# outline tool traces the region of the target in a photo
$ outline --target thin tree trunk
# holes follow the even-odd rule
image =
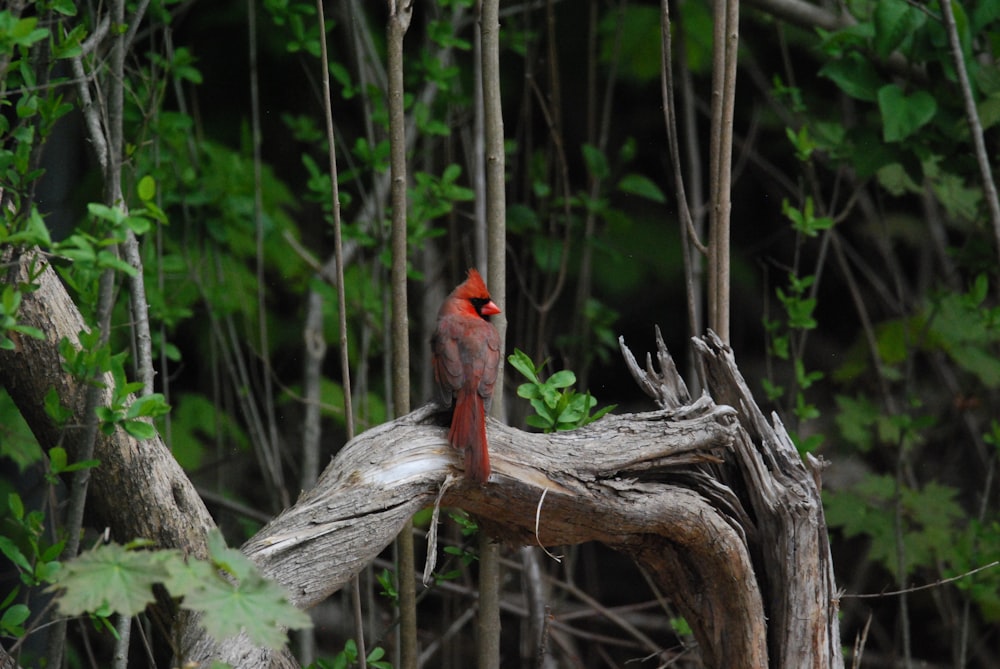
[[[506,216],[504,132],[500,90],[499,35],[499,0],[483,0],[480,19],[482,54],[482,72],[486,169],[488,284],[494,301],[506,308],[506,268],[505,264],[506,242],[505,228]],[[502,580],[499,556],[499,546],[488,533],[481,530],[479,545],[480,549],[479,606],[477,646],[478,669],[498,669],[500,656],[500,585]],[[491,410],[492,417],[503,418],[504,365],[501,364],[495,387],[501,390],[494,398]],[[500,335],[502,361],[505,353],[506,312],[491,317]]]
[[[407,0],[389,0],[390,12],[387,28],[387,61],[392,213],[391,250],[392,259],[391,278],[392,306],[391,319],[393,404],[397,415],[404,415],[410,411],[410,367],[407,286],[408,251],[407,242],[407,184],[406,133],[404,107],[403,41],[412,16],[411,2]],[[412,521],[406,521],[399,533],[396,546],[400,625],[400,668],[405,669],[416,669],[419,651],[417,642],[416,597],[414,574],[414,546]]]
[[[713,70],[711,116],[710,181],[709,302],[709,325],[725,342],[729,342],[730,280],[730,223],[732,172],[731,168],[738,39],[739,0],[715,0],[713,44]]]

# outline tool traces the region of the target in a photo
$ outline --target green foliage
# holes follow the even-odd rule
[[[308,615],[290,604],[285,593],[279,585],[262,577],[250,560],[237,550],[228,548],[218,533],[211,533],[209,537],[210,562],[195,561],[184,564],[191,569],[171,570],[171,578],[164,584],[173,595],[183,597],[182,606],[202,613],[204,627],[216,638],[228,638],[245,631],[254,642],[277,649],[286,642],[285,628],[300,629],[311,627],[311,621]]]
[[[974,174],[966,172],[960,175],[961,162],[952,159],[956,145],[967,145],[968,136],[963,124],[954,121],[964,115],[961,99],[954,91],[954,69],[941,19],[928,20],[938,9],[919,7],[901,0],[873,3],[858,3],[852,6],[856,24],[834,32],[823,32],[822,51],[828,60],[819,72],[835,83],[840,90],[859,101],[859,113],[869,110],[878,117],[878,138],[873,136],[871,124],[863,124],[845,130],[837,156],[867,177],[889,166],[901,168],[919,184],[921,177],[929,177],[934,190],[944,206],[951,208],[951,194],[939,187],[955,179],[979,193]],[[972,57],[973,31],[984,29],[995,17],[977,7],[974,21],[969,21],[960,4],[952,3],[966,62],[977,89],[972,93],[987,109],[993,92],[991,66],[980,67]],[[894,77],[887,69],[878,67],[871,57],[872,52],[882,60],[894,56],[906,61],[909,73],[920,70],[944,72],[946,76],[921,78],[913,76]],[[811,115],[821,118],[829,114],[817,110]]]
[[[398,587],[396,586],[394,574],[387,569],[384,568],[381,573],[376,574],[376,579],[381,587],[380,594],[390,600],[395,604],[398,604],[399,594]]]
[[[462,536],[467,537],[475,535],[478,532],[479,528],[474,518],[459,510],[451,511],[447,514],[460,528]]]
[[[671,628],[678,637],[693,637],[693,632],[685,618],[681,617],[674,617],[669,620]]]
[[[536,367],[528,355],[518,349],[507,358],[512,366],[520,372],[528,381],[518,387],[517,395],[529,400],[536,413],[527,418],[527,423],[546,432],[576,429],[595,421],[614,409],[616,405],[606,406],[592,415],[591,411],[598,401],[588,393],[580,394],[569,387],[576,383],[576,376],[572,371],[564,370],[555,373],[543,381],[539,375],[546,362]]]
[[[0,457],[7,458],[16,465],[18,474],[23,474],[28,469],[42,462],[44,454],[35,437],[11,398],[5,389],[0,389]],[[0,486],[4,483],[0,479]]]
[[[31,599],[22,595],[22,588],[36,588],[54,582],[62,566],[58,559],[66,542],[52,540],[45,526],[45,516],[40,510],[27,510],[19,493],[9,492],[6,507],[0,515],[0,552],[17,573],[20,584],[13,587],[0,604],[0,632],[6,636],[23,637],[26,633],[25,625],[32,613],[29,606]]]
[[[983,522],[972,518],[965,528],[957,533],[956,541],[947,552],[947,561],[942,574],[947,578],[969,574],[972,570],[983,566],[1000,555],[1000,522],[994,521]],[[994,623],[1000,620],[1000,574],[996,568],[992,568],[957,580],[955,585],[962,591],[966,593],[979,609],[984,619]]]
[[[55,478],[63,474],[72,473],[84,469],[93,468],[100,465],[100,461],[96,459],[92,459],[69,463],[66,451],[61,447],[57,446],[49,450],[49,473],[46,475],[49,482],[55,484]]]
[[[21,637],[25,635],[26,631],[23,624],[30,615],[30,610],[25,604],[12,604],[13,599],[18,593],[18,589],[15,588],[0,604],[0,610],[4,611],[0,619],[0,631],[4,636],[17,637]]]
[[[926,346],[939,349],[948,355],[959,368],[975,376],[983,388],[994,389],[1000,387],[1000,362],[996,355],[996,348],[1000,341],[1000,307],[990,306],[986,303],[989,286],[986,275],[979,274],[965,293],[942,293],[933,297],[927,310],[925,324],[929,334]]]
[[[144,550],[149,542],[137,541],[125,546],[110,543],[100,545],[65,563],[54,582],[53,589],[58,592],[58,606],[63,614],[72,616],[88,613],[105,618],[113,613],[135,616],[156,600],[152,586],[160,584],[174,597],[180,599],[182,608],[202,613],[201,622],[212,637],[222,640],[244,632],[256,643],[271,648],[280,648],[287,642],[285,628],[299,629],[311,626],[309,617],[289,603],[283,590],[276,584],[263,578],[249,560],[238,551],[227,547],[220,534],[213,532],[208,536],[209,560],[193,560],[174,550]]]
[[[790,272],[787,288],[777,287],[775,292],[783,311],[782,319],[764,319],[765,330],[768,334],[768,353],[778,359],[791,363],[793,373],[791,390],[765,377],[761,380],[768,400],[775,402],[791,397],[790,409],[797,419],[800,427],[803,423],[820,417],[820,412],[815,403],[807,399],[806,391],[826,377],[822,371],[807,369],[801,355],[799,342],[803,334],[816,328],[818,324],[814,316],[817,300],[810,290],[814,286],[815,276],[809,275],[802,277]],[[817,230],[826,229],[825,219],[814,219],[811,203],[802,211],[792,210],[786,200],[784,207],[797,232],[805,236],[815,236]],[[821,434],[814,434],[804,439],[793,433],[793,438],[801,454],[811,452],[822,444],[823,438]]]
[[[64,541],[53,542],[46,537],[44,514],[40,511],[26,509],[20,495],[12,491],[7,498],[7,513],[3,519],[4,532],[0,537],[0,550],[15,568],[22,583],[29,587],[52,582],[61,567],[58,558],[63,549]]]
[[[16,317],[21,303],[22,293],[11,285],[6,285],[0,298],[0,349],[13,350],[17,346],[14,337],[21,335],[43,340],[44,334],[36,328],[19,324]]]
[[[74,616],[90,612],[105,616],[116,612],[131,617],[142,611],[156,599],[152,591],[153,585],[167,581],[169,577],[169,562],[175,555],[168,551],[150,552],[131,550],[138,546],[126,546],[110,543],[100,545],[63,564],[55,585],[64,591],[59,598],[59,609],[64,615]]]
[[[828,524],[848,537],[869,538],[869,557],[901,581],[921,571],[941,569],[941,578],[963,575],[982,565],[995,551],[995,521],[974,518],[961,506],[958,488],[934,480],[915,486],[890,476],[871,473],[855,485],[824,494]],[[876,331],[878,349],[883,365],[876,371],[893,380],[902,378],[896,368],[922,354],[944,356],[983,388],[994,388],[998,377],[993,351],[998,341],[996,308],[988,305],[989,284],[984,275],[975,277],[966,292],[939,292],[911,317],[883,323]],[[920,401],[910,400],[899,413],[886,413],[873,398],[859,392],[851,396],[837,395],[836,423],[843,443],[863,454],[902,450],[904,457],[926,443],[940,421]],[[997,594],[1000,577],[991,570],[957,581],[988,621],[1000,618]],[[836,378],[852,382],[868,366],[847,362]],[[982,440],[995,446],[999,429],[995,420]]]
[[[308,669],[348,669],[358,664],[359,659],[357,645],[355,639],[348,639],[345,643],[344,648],[332,660],[320,659],[310,665]],[[386,651],[380,647],[376,647],[369,652],[366,658],[366,665],[378,669],[392,669],[392,664],[383,659]]]
[[[59,349],[63,359],[62,369],[84,382],[103,387],[103,376],[110,372],[112,379],[110,404],[96,408],[101,430],[108,436],[120,427],[137,439],[149,439],[156,435],[155,427],[147,420],[162,416],[169,412],[170,408],[162,394],[152,393],[133,400],[131,395],[142,388],[142,383],[128,381],[124,367],[126,353],[111,355],[109,344],[99,345],[99,332],[83,330],[78,335],[80,345],[79,349],[66,337],[60,342]],[[67,410],[60,405],[58,397],[50,391],[46,399],[46,409],[51,416],[65,419],[68,415]]]
[[[303,51],[314,57],[320,57],[321,50],[315,4],[308,2],[292,0],[265,0],[264,7],[277,27],[285,28],[288,32],[289,36],[284,43],[285,48],[291,53]]]
[[[443,549],[444,553],[453,559],[447,562],[444,570],[433,573],[435,584],[458,579],[463,575],[463,569],[468,567],[478,559],[477,552],[465,545],[446,545]],[[461,536],[465,538],[474,537],[480,530],[474,518],[460,510],[448,511],[448,517],[459,526]],[[458,564],[453,566],[456,559]]]
[[[151,393],[135,399],[131,399],[131,394],[143,388],[143,384],[139,382],[128,382],[125,375],[124,364],[126,353],[121,353],[110,358],[110,369],[113,380],[111,402],[109,406],[98,407],[97,414],[101,422],[100,429],[109,436],[118,428],[123,429],[132,436],[141,440],[153,438],[156,434],[155,426],[146,419],[162,416],[170,411],[170,407],[161,393]]]
[[[659,43],[659,9],[652,6],[627,5],[623,11],[607,13],[601,25],[601,56],[603,61],[610,62],[616,57],[620,59],[623,74],[627,79],[639,82],[648,82],[658,77],[660,70],[660,51],[647,45]]]
[[[962,534],[962,523],[965,513],[957,501],[958,491],[953,487],[931,482],[919,489],[898,486],[893,477],[882,475],[869,475],[849,490],[829,492],[824,496],[827,521],[831,526],[840,528],[846,537],[863,536],[870,537],[869,558],[875,561],[899,579],[911,576],[917,569],[933,567],[938,560],[949,561],[954,555],[953,549]],[[903,550],[902,554],[897,553],[897,512],[902,523],[898,530]]]
[[[177,396],[171,412],[172,453],[180,465],[187,470],[193,471],[201,467],[212,447],[220,445],[228,450],[245,452],[250,450],[250,439],[238,422],[225,412],[219,412],[217,406],[207,397],[199,393],[184,393]]]
[[[815,216],[813,197],[806,197],[802,210],[792,207],[787,199],[783,200],[782,207],[782,213],[791,221],[793,230],[807,237],[816,237],[821,231],[831,229],[834,223],[832,219],[826,216],[820,217]],[[803,148],[804,141],[800,135],[794,135],[797,141],[796,146],[798,155],[804,156],[803,160],[807,160],[812,151]],[[801,293],[801,289],[809,287],[805,286],[796,286],[796,290]],[[811,286],[812,277],[806,277],[802,281],[808,280]]]

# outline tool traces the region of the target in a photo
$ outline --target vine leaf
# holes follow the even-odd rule
[[[906,95],[898,85],[890,84],[878,89],[878,102],[883,121],[883,137],[886,142],[899,142],[910,136],[933,119],[937,111],[937,103],[931,94],[924,90],[917,91],[911,95]]]

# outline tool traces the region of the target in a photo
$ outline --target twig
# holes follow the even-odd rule
[[[976,158],[980,171],[983,189],[988,208],[997,246],[996,252],[1000,255],[1000,204],[985,144],[982,127],[970,85],[953,12],[950,2],[941,2],[940,6],[955,70],[957,74],[967,121],[969,125]]]
[[[536,542],[541,549],[551,558],[557,562],[561,562],[563,557],[564,556],[557,556],[547,550],[540,540],[538,534],[540,522],[542,505],[549,490],[548,488],[543,490],[536,507],[535,520],[535,530],[534,534]]]
[[[953,582],[957,581],[980,572],[1000,565],[1000,559],[990,563],[955,576],[939,580],[929,584],[896,590],[878,593],[866,593],[858,594],[840,593],[840,599],[863,599],[905,595],[911,593],[938,587]]]
[[[425,565],[422,577],[422,582],[425,587],[429,585],[437,560],[437,538],[441,501],[445,493],[459,478],[449,473],[442,485],[435,501],[430,522],[427,533],[427,541],[428,545]],[[400,581],[404,578],[412,578],[400,569],[399,575]]]
[[[702,255],[707,254],[708,249],[700,239],[697,230],[695,230],[690,208],[687,199],[680,159],[673,80],[671,26],[668,0],[661,0],[661,96],[663,101],[664,119],[667,133],[671,167],[674,173],[675,193],[678,200],[678,210],[682,226],[682,232]],[[684,250],[686,266],[690,265],[688,257],[689,249],[685,244]],[[689,287],[688,294],[692,293]]]
[[[322,0],[316,0],[317,15],[320,29],[321,63],[324,117],[328,148],[331,199],[337,283],[339,338],[344,405],[346,437],[349,442],[354,436],[353,406],[351,391],[349,349],[347,333],[346,301],[344,283],[343,245],[339,195],[339,185],[336,160],[336,146],[333,120],[329,71],[329,59],[326,35],[326,25]],[[361,669],[366,668],[366,660],[359,583],[356,575],[351,582],[351,595],[357,629],[355,636],[358,652],[359,665]]]
[[[853,649],[852,669],[860,669],[863,654],[871,624],[874,615],[870,612],[861,631],[856,638]]]
[[[257,50],[258,34],[256,22],[256,0],[247,0],[248,29],[248,52],[251,113],[251,140],[254,189],[253,200],[253,216],[255,236],[255,263],[259,348],[264,411],[266,422],[266,437],[260,436],[261,448],[268,456],[261,466],[273,468],[272,476],[276,484],[273,492],[277,497],[273,503],[280,508],[287,507],[291,501],[282,470],[273,383],[273,373],[269,355],[270,348],[266,296],[263,195],[263,164],[261,152],[262,134]]]

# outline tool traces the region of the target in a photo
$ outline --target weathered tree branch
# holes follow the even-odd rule
[[[46,335],[42,340],[21,336],[14,351],[0,350],[0,385],[5,387],[45,451],[57,445],[64,446],[72,460],[78,458],[78,444],[83,432],[86,385],[62,370],[58,344],[64,338],[78,345],[78,333],[86,329],[82,317],[53,270],[41,256],[33,252],[18,254],[7,248],[1,256],[7,270],[0,282],[34,286],[33,290],[21,288],[23,297],[18,315],[19,322],[39,328]],[[110,436],[99,433],[93,454],[101,463],[92,472],[88,513],[93,512],[99,522],[107,525],[116,539],[125,541],[140,537],[153,540],[158,547],[174,547],[199,557],[207,557],[206,534],[215,524],[191,482],[160,439],[137,441],[121,429]],[[55,422],[44,410],[44,397],[54,386],[63,404],[74,413],[63,426]],[[113,381],[107,373],[101,403],[109,405]]]
[[[491,421],[488,428],[495,475],[488,486],[476,486],[461,478],[447,489],[442,504],[461,507],[478,516],[485,530],[503,541],[518,544],[564,545],[597,540],[631,555],[653,573],[662,589],[673,594],[703,646],[708,667],[764,667],[763,609],[740,524],[716,507],[731,508],[739,503],[707,477],[691,470],[694,464],[720,461],[736,434],[732,409],[704,403],[696,416],[663,412],[609,417],[586,429],[551,435],[529,434]],[[459,460],[444,440],[442,427],[435,422],[437,407],[429,406],[359,435],[335,458],[318,483],[242,548],[267,575],[285,586],[298,606],[310,607],[344,585],[392,540],[402,523],[418,510],[429,505]],[[215,643],[200,634],[186,645],[185,658],[196,660],[216,657]],[[544,493],[537,536],[535,532],[535,512]]]
[[[462,507],[480,518],[484,530],[507,543],[552,546],[598,540],[628,555],[646,568],[692,626],[706,667],[841,668],[835,591],[817,480],[817,462],[804,465],[776,417],[768,423],[739,373],[731,351],[711,335],[696,340],[707,393],[691,403],[661,340],[657,357],[661,368],[629,366],[664,409],[656,412],[608,417],[582,430],[546,435],[525,433],[490,421],[489,434],[495,474],[488,485],[476,486],[459,476],[445,489],[442,504]],[[316,485],[242,547],[266,574],[286,586],[294,603],[307,608],[339,589],[382,550],[414,512],[431,504],[462,460],[447,446],[438,408],[429,406],[357,436],[332,461]],[[91,506],[119,539],[144,537],[203,556],[205,531],[215,526],[190,482],[158,439],[138,443],[120,431],[97,445],[101,466],[94,470]],[[69,424],[81,424],[81,385],[62,371],[56,345],[63,336],[74,340],[83,323],[58,279],[38,256],[7,253],[7,281],[38,286],[25,294],[18,319],[47,333],[44,341],[21,337],[17,350],[0,352],[0,378],[45,448],[61,442],[73,453],[75,428],[55,425],[42,408],[44,395],[52,385],[77,415]],[[179,620],[184,661],[219,660],[238,667],[295,666],[289,655],[254,648],[244,639],[213,641],[190,619]]]
[[[45,451],[59,444],[66,448],[71,461],[79,460],[84,429],[87,385],[62,370],[59,343],[65,338],[79,347],[78,334],[86,328],[83,318],[47,260],[35,251],[23,252],[7,247],[0,255],[5,272],[0,275],[0,282],[22,286],[22,301],[17,316],[20,323],[38,328],[44,333],[44,340],[21,335],[14,350],[0,350],[0,383],[8,392]],[[124,542],[137,538],[150,539],[157,548],[176,548],[200,559],[208,556],[206,536],[216,525],[192,483],[159,437],[140,442],[119,428],[110,437],[99,432],[93,455],[101,464],[92,470],[87,507],[92,525],[108,528],[115,539]],[[298,667],[289,651],[273,652],[254,648],[244,640],[241,650],[249,660],[239,666]],[[72,414],[65,424],[58,424],[44,409],[44,398],[52,387]],[[109,406],[113,381],[110,374],[105,374],[100,403]],[[168,625],[177,612],[166,602],[155,611]],[[197,625],[193,616],[181,615],[176,622],[180,629]]]
[[[735,445],[735,457],[723,477],[728,486],[746,499],[755,519],[758,536],[755,549],[758,578],[766,583],[769,625],[769,645],[773,653],[772,667],[843,667],[840,645],[837,595],[819,482],[823,462],[808,454],[804,464],[777,414],[772,414],[772,422],[768,423],[738,369],[732,351],[710,333],[707,337],[695,339],[694,343],[702,361],[705,387],[711,389],[717,401],[737,408],[741,429]]]

